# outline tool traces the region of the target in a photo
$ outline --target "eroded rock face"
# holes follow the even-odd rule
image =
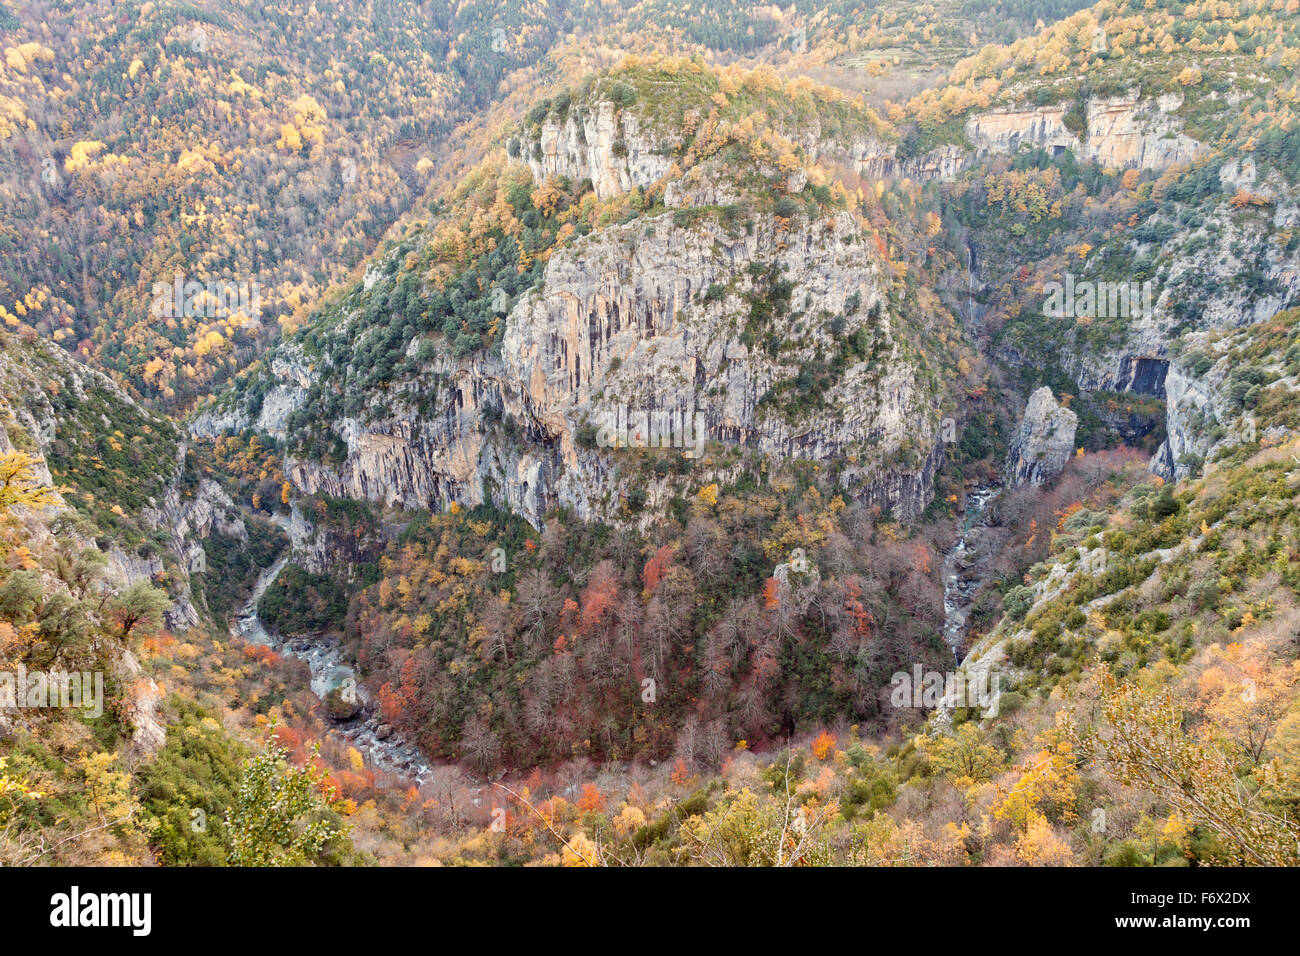
[[[541,181],[550,176],[569,178],[576,183],[589,178],[599,199],[605,200],[635,188],[645,188],[666,174],[671,164],[671,156],[661,148],[661,140],[643,131],[640,117],[631,110],[617,110],[612,102],[604,101],[589,109],[571,111],[563,120],[549,116],[542,125],[539,139],[522,147],[535,180]]]
[[[302,353],[301,344],[289,342],[283,345],[270,360],[277,382],[262,399],[256,415],[251,415],[244,408],[210,408],[196,415],[189,426],[190,434],[197,438],[209,439],[225,433],[252,428],[281,439],[287,432],[288,417],[301,405],[307,390],[315,379],[314,370]]]
[[[853,443],[871,439],[897,446],[909,425],[905,410],[917,397],[908,365],[893,365],[876,384],[864,364],[851,368],[838,392],[867,403],[845,408],[836,428],[819,416],[792,422],[757,405],[769,388],[817,349],[834,345],[822,328],[780,329],[795,345],[794,353],[773,358],[742,339],[748,282],[735,279],[748,263],[775,263],[795,286],[796,312],[842,314],[855,294],[858,304],[844,335],[872,322],[867,314],[883,301],[878,268],[852,221],[845,214],[829,224],[817,221],[786,232],[760,226],[751,233],[730,236],[713,222],[694,228],[677,228],[667,216],[610,230],[597,241],[557,255],[548,270],[545,291],[523,301],[511,315],[502,350],[508,374],[522,386],[529,411],[559,438],[564,459],[570,463],[575,421],[604,421],[620,407],[688,414],[703,412],[708,437],[754,446],[767,453],[822,459]],[[871,331],[885,342],[891,338],[890,317],[882,311]],[[712,288],[717,298],[700,301]]]
[[[1082,139],[1067,127],[1065,118],[1069,103],[1025,109],[1009,108],[994,110],[974,116],[965,124],[966,135],[979,153],[1013,153],[1025,145],[1055,152],[1071,151],[1081,160],[1092,160],[1111,168],[1161,169],[1193,159],[1203,148],[1202,144],[1181,132],[1181,123],[1171,114],[1182,104],[1181,96],[1161,96],[1154,102],[1143,102],[1135,92],[1125,96],[1092,98],[1085,109],[1086,134]]]
[[[1193,471],[1190,462],[1204,459],[1214,442],[1210,439],[1204,426],[1207,421],[1216,422],[1219,414],[1219,391],[1226,376],[1226,368],[1216,367],[1203,377],[1196,376],[1175,362],[1170,367],[1166,380],[1167,398],[1166,438],[1151,461],[1151,470],[1168,480],[1188,477]]]
[[[1012,440],[1004,473],[1005,482],[1012,487],[1028,484],[1042,484],[1060,473],[1074,451],[1074,440],[1078,418],[1074,412],[1057,403],[1048,387],[1039,388],[1031,395],[1017,433]]]
[[[521,388],[510,381],[503,363],[497,356],[479,355],[459,362],[440,352],[415,380],[387,395],[387,414],[378,418],[344,418],[329,425],[345,444],[346,456],[339,465],[289,456],[284,463],[284,475],[299,491],[441,510],[454,501],[468,506],[484,502],[485,481],[494,502],[539,523],[542,515],[557,502],[551,472],[557,464],[547,433],[526,419]],[[506,412],[521,422],[520,430],[510,438],[489,427],[489,419]]]
[[[773,576],[777,583],[777,591],[781,606],[790,608],[794,613],[801,614],[805,611],[816,593],[820,580],[820,573],[817,567],[809,563],[802,554],[792,556],[791,561],[781,563],[775,566]]]
[[[583,516],[610,519],[635,483],[646,493],[651,511],[659,489],[643,477],[629,484],[605,450],[579,441],[581,433],[649,416],[699,425],[702,440],[745,445],[766,454],[811,459],[852,458],[846,490],[910,516],[928,504],[937,446],[934,400],[894,341],[878,260],[868,238],[847,214],[785,228],[761,217],[750,230],[729,231],[717,216],[680,224],[667,214],[601,230],[554,254],[542,287],[520,298],[508,316],[500,357],[481,355],[458,361],[441,352],[414,382],[387,396],[388,414],[379,420],[348,418],[331,424],[348,449],[341,466],[289,458],[285,474],[300,490],[433,508],[481,502],[486,482],[496,503],[539,523],[544,512],[561,503]],[[850,366],[827,395],[824,407],[804,416],[785,415],[780,402],[761,403],[773,387],[796,376],[804,363],[839,348],[832,332],[816,316],[844,316],[843,336],[864,332],[876,346],[876,358]],[[758,279],[748,270],[751,262],[793,284],[792,311],[805,319],[782,319],[777,331],[788,343],[776,357],[744,330]],[[488,419],[508,416],[517,424],[511,438],[487,427]],[[437,409],[430,417],[416,410],[420,405]]]
[[[850,145],[849,156],[857,172],[868,178],[953,181],[964,168],[990,154],[1013,154],[1026,145],[1057,153],[1070,150],[1081,160],[1092,160],[1111,168],[1163,169],[1175,164],[1189,162],[1200,153],[1204,145],[1181,132],[1181,124],[1173,114],[1182,104],[1181,94],[1167,94],[1143,103],[1135,91],[1127,96],[1090,99],[1084,112],[1085,129],[1082,138],[1067,127],[1065,117],[1069,104],[1027,108],[1009,107],[986,111],[969,118],[964,130],[973,150],[954,144],[943,144],[920,156],[898,158],[896,144],[882,140],[866,140]]]
[[[603,201],[634,189],[646,189],[667,176],[673,168],[673,149],[680,143],[680,134],[650,129],[635,110],[620,110],[607,101],[571,111],[562,119],[549,115],[535,136],[518,141],[519,150],[536,181],[567,176],[575,184],[589,178],[598,197]],[[947,143],[916,157],[898,157],[896,143],[882,136],[863,134],[850,141],[838,142],[823,139],[816,125],[806,128],[781,131],[812,161],[831,157],[851,165],[859,174],[873,179],[953,180],[973,157],[962,146]],[[690,167],[681,178],[665,182],[664,203],[671,208],[728,204],[741,198],[728,170],[717,176],[708,161]],[[803,185],[804,171],[795,170],[788,190],[796,194]]]
[[[1300,254],[1269,239],[1276,230],[1300,228],[1300,193],[1275,175],[1261,177],[1249,157],[1226,162],[1219,172],[1223,198],[1189,228],[1172,217],[1156,222],[1170,230],[1169,240],[1134,245],[1132,255],[1158,252],[1168,264],[1153,280],[1153,309],[1122,321],[1117,338],[1100,348],[1081,336],[1065,343],[1059,356],[1061,366],[1083,390],[1133,392],[1165,400],[1167,439],[1152,461],[1152,470],[1167,479],[1189,477],[1197,460],[1205,460],[1221,440],[1209,437],[1216,424],[1227,428],[1230,442],[1248,431],[1237,410],[1228,409],[1220,393],[1230,369],[1225,366],[1194,370],[1184,361],[1188,351],[1209,342],[1213,336],[1265,320],[1300,301]],[[1267,199],[1267,205],[1248,216],[1234,210],[1229,197],[1240,188]],[[1022,366],[1035,364],[1032,356],[999,353],[1006,360]],[[1244,274],[1257,277],[1245,286],[1239,279]],[[1267,217],[1269,228],[1260,228],[1259,218]],[[1184,348],[1173,347],[1181,338]]]
[[[1168,480],[1183,479],[1196,475],[1203,463],[1215,460],[1221,452],[1239,444],[1275,444],[1287,440],[1295,431],[1282,423],[1257,424],[1255,406],[1233,387],[1233,372],[1246,366],[1256,370],[1268,388],[1300,392],[1300,381],[1286,366],[1285,354],[1260,355],[1261,365],[1243,366],[1237,350],[1250,341],[1253,329],[1247,328],[1234,333],[1198,332],[1185,336],[1178,356],[1171,362],[1167,382],[1167,436],[1150,463],[1151,470]]]
[[[146,675],[132,652],[126,649],[122,656],[120,667],[122,682],[128,689],[128,703],[132,734],[128,749],[128,757],[133,761],[149,760],[166,744],[166,729],[160,714],[162,691],[156,682]]]

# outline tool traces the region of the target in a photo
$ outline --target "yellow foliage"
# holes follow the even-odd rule
[[[105,148],[104,144],[99,141],[81,141],[74,144],[71,148],[64,164],[66,173],[73,173],[88,166]]]
[[[5,62],[12,69],[21,74],[27,73],[31,66],[39,62],[53,62],[54,54],[51,49],[35,42],[28,42],[15,47],[5,48]]]
[[[0,514],[16,503],[39,508],[59,503],[58,495],[52,488],[39,484],[35,475],[35,469],[42,460],[20,452],[11,452],[0,456]]]
[[[297,128],[291,123],[285,123],[280,126],[280,137],[276,144],[277,148],[287,150],[291,152],[299,152],[303,147],[303,139]]]

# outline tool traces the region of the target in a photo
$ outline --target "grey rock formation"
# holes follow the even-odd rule
[[[125,649],[120,662],[120,678],[128,690],[129,709],[132,727],[132,736],[128,748],[128,757],[133,761],[147,760],[155,755],[166,743],[166,729],[160,715],[162,691],[156,682],[145,673],[132,652]]]
[[[887,299],[889,284],[870,239],[847,214],[781,226],[762,218],[749,231],[733,231],[716,215],[684,223],[667,214],[601,230],[553,254],[542,286],[519,298],[508,316],[500,355],[482,354],[458,360],[439,349],[417,378],[388,392],[381,416],[364,413],[329,423],[347,450],[337,466],[290,456],[284,474],[298,490],[424,507],[479,503],[488,485],[495,501],[537,523],[557,503],[582,516],[614,521],[631,480],[648,496],[645,521],[676,492],[621,473],[609,452],[579,441],[582,432],[651,415],[700,426],[706,440],[747,446],[768,455],[819,460],[846,458],[845,492],[910,516],[925,508],[941,453],[937,439],[937,398],[897,341]],[[874,346],[874,358],[851,365],[827,393],[825,406],[799,418],[761,400],[773,387],[798,375],[805,363],[838,347],[828,321],[806,319],[780,328],[787,345],[775,356],[744,334],[754,282],[750,263],[764,273],[774,266],[793,287],[792,309],[808,317],[843,316],[843,337],[862,333]],[[270,363],[289,400],[277,415],[282,421],[303,398],[299,361]],[[508,440],[486,423],[507,415],[520,426]],[[704,473],[719,481],[726,464],[704,461]]]
[[[1017,433],[1012,440],[1004,473],[1006,484],[1012,487],[1028,484],[1042,484],[1059,474],[1074,451],[1074,439],[1077,426],[1077,417],[1075,413],[1057,403],[1048,387],[1039,388],[1031,395]]]
[[[966,123],[965,133],[977,151],[983,153],[1013,153],[1024,145],[1055,151],[1071,150],[1080,160],[1093,160],[1104,166],[1116,168],[1161,169],[1193,159],[1203,148],[1202,144],[1181,132],[1181,122],[1171,114],[1183,103],[1180,94],[1159,97],[1154,101],[1143,101],[1135,90],[1127,95],[1094,98],[1088,101],[1085,111],[1086,135],[1081,139],[1064,122],[1069,103],[1031,108],[1002,108],[976,115]]]
[[[606,199],[634,188],[644,188],[663,176],[671,166],[672,158],[659,148],[660,140],[643,132],[641,118],[631,110],[616,110],[613,102],[605,101],[592,110],[570,112],[562,121],[550,116],[542,126],[539,139],[523,146],[528,152],[527,159],[535,179],[541,181],[549,176],[568,177],[576,182],[589,178],[599,198]]]

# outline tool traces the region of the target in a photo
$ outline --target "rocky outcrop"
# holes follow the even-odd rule
[[[943,144],[922,155],[909,157],[897,157],[897,144],[881,141],[856,142],[851,151],[851,162],[859,174],[870,179],[909,179],[915,181],[952,181],[973,159],[971,151],[959,144]]]
[[[1280,443],[1295,434],[1286,418],[1265,412],[1259,421],[1256,414],[1263,410],[1233,388],[1233,372],[1248,369],[1261,388],[1300,391],[1300,379],[1290,373],[1284,354],[1266,353],[1245,364],[1240,355],[1251,348],[1258,327],[1250,326],[1227,334],[1211,331],[1191,333],[1182,341],[1178,356],[1171,362],[1167,379],[1167,437],[1151,460],[1151,470],[1170,481],[1194,476],[1202,463],[1214,460],[1220,452],[1239,444]]]
[[[1082,145],[1078,138],[1064,124],[1065,105],[1025,109],[1008,107],[979,114],[968,120],[965,128],[966,134],[977,149],[989,153],[1014,153],[1023,146],[1047,149],[1078,150]]]
[[[1042,484],[1059,474],[1073,453],[1077,419],[1075,413],[1057,403],[1048,387],[1039,387],[1031,396],[1017,432],[1011,443],[1004,474],[1005,483],[1012,487],[1028,484]]]
[[[168,626],[181,631],[200,622],[198,613],[191,603],[190,573],[206,573],[206,553],[202,543],[215,535],[230,541],[229,546],[242,546],[248,542],[248,532],[239,508],[220,485],[206,478],[200,479],[192,496],[182,496],[179,480],[186,470],[184,445],[179,448],[176,474],[166,488],[161,502],[145,510],[144,517],[169,536],[171,550],[179,569],[173,589],[173,606],[166,614]],[[160,561],[157,571],[163,570]]]
[[[346,461],[336,466],[290,457],[285,474],[299,490],[436,508],[483,500],[485,486],[496,502],[536,522],[557,503],[580,514],[613,520],[633,483],[645,492],[645,478],[630,484],[612,455],[580,437],[621,421],[671,421],[670,440],[687,422],[710,441],[744,445],[765,454],[820,460],[850,458],[845,490],[909,515],[925,507],[936,462],[936,401],[895,346],[878,260],[870,242],[847,214],[785,228],[761,219],[752,230],[731,232],[714,216],[680,224],[669,214],[603,230],[554,253],[542,286],[518,300],[508,317],[501,353],[457,361],[440,351],[414,382],[386,398],[389,413],[381,418],[346,418],[332,425],[347,447]],[[863,331],[877,346],[877,359],[848,366],[820,410],[794,417],[762,398],[815,357],[837,348],[828,320],[842,316],[844,337]],[[774,269],[793,285],[794,307],[807,318],[779,330],[786,343],[775,359],[746,335],[745,324],[758,275]],[[510,439],[487,423],[508,417],[515,425]],[[440,410],[422,418],[420,404]]]
[[[440,350],[416,380],[387,396],[386,415],[349,417],[329,424],[347,448],[343,462],[335,465],[289,455],[284,464],[284,475],[301,493],[316,493],[440,510],[455,502],[468,505],[483,503],[485,486],[498,506],[511,509],[540,525],[542,515],[557,503],[554,473],[559,464],[548,431],[527,418],[521,389],[510,381],[504,363],[497,356],[481,355],[460,362]],[[519,430],[508,436],[490,423],[506,414],[521,423]]]
[[[817,567],[809,562],[801,551],[791,556],[791,560],[776,565],[773,571],[773,577],[777,583],[777,593],[780,606],[787,608],[795,614],[802,614],[807,608],[816,595],[820,582],[820,573]]]
[[[1030,108],[1009,107],[981,113],[968,120],[964,131],[978,153],[1013,153],[1025,146],[1045,149],[1056,154],[1071,150],[1080,160],[1091,160],[1110,168],[1162,169],[1192,160],[1203,150],[1202,144],[1181,132],[1181,124],[1173,114],[1182,104],[1181,95],[1164,96],[1144,103],[1136,91],[1124,96],[1091,98],[1085,106],[1083,136],[1076,135],[1065,123],[1070,103]]]
[[[1091,160],[1110,168],[1163,169],[1175,164],[1190,162],[1204,149],[1202,144],[1181,132],[1181,124],[1174,114],[1183,102],[1180,94],[1170,94],[1145,102],[1135,92],[1125,96],[1091,99],[1084,108],[1082,136],[1069,129],[1065,120],[1070,103],[1038,107],[1005,107],[978,113],[965,122],[964,133],[969,144],[942,144],[919,156],[898,157],[896,144],[883,139],[853,143],[848,154],[856,172],[868,178],[952,181],[964,169],[987,155],[1011,154],[1026,146],[1044,149],[1056,155],[1070,150],[1081,160]]]
[[[343,579],[350,579],[360,563],[377,561],[392,538],[402,525],[391,528],[381,528],[376,535],[359,535],[355,531],[314,525],[294,502],[287,521],[277,515],[277,520],[287,532],[290,540],[294,564],[311,573],[318,574],[331,573]]]
[[[241,407],[217,406],[206,409],[194,416],[189,425],[189,432],[194,438],[211,439],[219,435],[251,428],[282,439],[287,431],[289,415],[300,406],[315,378],[315,371],[303,354],[301,343],[287,342],[271,357],[271,369],[276,381],[261,398],[256,408],[249,410]]]
[[[636,188],[645,188],[665,175],[672,164],[671,154],[662,148],[662,139],[645,133],[639,114],[631,110],[620,110],[610,101],[599,101],[588,107],[574,107],[562,118],[551,115],[543,121],[537,138],[521,146],[535,180],[541,181],[550,176],[567,177],[575,183],[589,178],[598,197],[603,200]]]
[[[620,109],[607,100],[571,107],[563,117],[549,115],[535,130],[516,139],[512,145],[526,161],[535,180],[566,177],[575,184],[589,179],[599,199],[605,200],[634,189],[646,189],[670,175],[681,140],[680,132],[652,129],[649,121],[634,109]],[[797,146],[807,160],[832,159],[851,165],[859,174],[872,179],[951,180],[971,161],[970,151],[960,144],[943,144],[920,156],[898,157],[898,144],[883,134],[862,133],[842,140],[824,138],[816,122],[797,129],[782,129],[780,133]],[[671,208],[730,204],[742,198],[733,176],[718,163],[706,160],[689,167],[681,177],[665,183],[664,204]],[[787,191],[797,194],[807,177],[803,169],[792,171]]]
[[[1151,470],[1169,480],[1187,477],[1192,474],[1195,462],[1203,461],[1214,443],[1206,426],[1218,421],[1217,393],[1226,375],[1226,368],[1213,368],[1207,376],[1196,376],[1176,362],[1170,366],[1166,381],[1167,410],[1166,438],[1152,459]]]
[[[132,652],[125,650],[120,661],[121,683],[127,690],[126,708],[132,727],[132,734],[128,749],[128,759],[134,762],[147,760],[156,754],[166,743],[166,729],[160,714],[162,691],[156,681],[146,675]]]
[[[925,509],[944,453],[936,435],[941,387],[896,336],[897,314],[890,314],[895,277],[884,267],[871,233],[849,212],[779,218],[768,213],[773,193],[798,194],[806,184],[805,162],[830,158],[870,175],[950,179],[968,158],[961,146],[945,145],[923,156],[900,160],[886,125],[865,114],[849,132],[840,124],[824,134],[816,118],[800,116],[795,129],[780,129],[800,160],[794,169],[755,159],[753,169],[737,172],[733,155],[718,153],[686,161],[684,174],[676,171],[684,125],[635,103],[623,107],[596,97],[553,110],[507,144],[538,183],[552,177],[589,182],[602,201],[631,190],[662,186],[664,205],[679,211],[604,226],[553,251],[541,285],[518,297],[507,315],[499,351],[455,358],[439,336],[416,336],[407,344],[407,362],[419,370],[376,395],[349,396],[346,414],[324,424],[339,441],[329,457],[288,454],[283,473],[298,491],[435,509],[489,500],[538,524],[549,510],[562,505],[581,517],[650,522],[683,487],[679,474],[649,474],[630,451],[599,447],[604,431],[633,436],[663,427],[668,444],[693,458],[689,480],[723,480],[737,468],[734,459],[704,453],[709,444],[744,447],[764,456],[837,462],[845,493],[907,517]],[[314,385],[327,390],[340,372],[325,355],[316,368],[289,342],[271,356],[269,376],[243,408],[212,408],[195,420],[191,434],[205,437],[246,426],[283,438]],[[794,290],[778,327],[752,327],[751,311],[769,295],[773,275]],[[856,361],[836,363],[830,384],[820,380],[816,397],[803,379],[844,353],[843,340],[852,339]],[[364,289],[390,281],[394,271],[374,262],[365,272]],[[362,320],[360,311],[343,317],[340,329]]]

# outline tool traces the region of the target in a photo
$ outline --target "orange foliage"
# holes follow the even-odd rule
[[[644,586],[647,591],[653,591],[668,572],[672,557],[672,550],[670,546],[665,545],[660,547],[644,566],[642,576]]]
[[[835,736],[826,730],[822,730],[813,741],[811,746],[814,756],[820,761],[824,761],[830,753],[836,742]]]
[[[605,808],[605,797],[594,783],[585,783],[582,788],[581,794],[576,805],[581,812],[599,812]]]
[[[845,584],[845,610],[854,623],[854,628],[858,635],[864,637],[870,637],[873,622],[871,615],[862,602],[862,588],[860,582],[855,578],[850,578]]]
[[[689,776],[688,770],[684,760],[678,759],[674,765],[671,775],[671,780],[675,785],[680,786],[685,784]]]
[[[282,656],[268,646],[264,645],[250,644],[243,648],[243,656],[249,659],[269,666],[277,664],[282,661]]]
[[[581,625],[584,632],[588,632],[598,624],[616,603],[618,598],[617,582],[612,574],[597,573],[592,579],[582,596],[582,606]]]

